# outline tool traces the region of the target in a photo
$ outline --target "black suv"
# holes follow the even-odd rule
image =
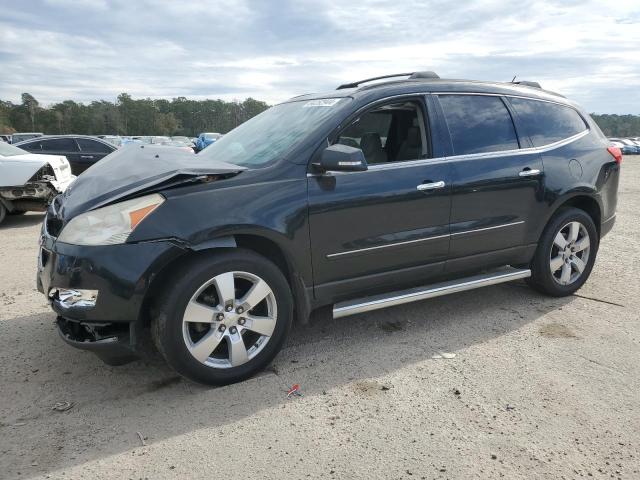
[[[306,323],[312,312],[339,317],[511,280],[525,279],[537,290],[553,296],[570,295],[583,285],[593,268],[600,240],[614,225],[621,158],[586,112],[560,95],[545,91],[533,82],[497,83],[438,79],[432,72],[418,72],[401,79],[347,84],[329,93],[296,97],[249,120],[196,156],[166,147],[127,145],[89,169],[51,204],[43,225],[37,287],[50,299],[62,338],[73,346],[93,351],[109,364],[123,363],[137,357],[141,338],[149,331],[169,364],[186,377],[211,385],[243,380],[267,365],[279,351],[294,320]]]

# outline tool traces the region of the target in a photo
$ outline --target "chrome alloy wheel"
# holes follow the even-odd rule
[[[552,276],[557,283],[564,286],[574,283],[582,274],[589,260],[590,248],[590,240],[588,232],[583,224],[573,220],[561,228],[556,235],[554,239],[550,254],[550,268]]]
[[[227,368],[236,367],[250,361],[264,349],[275,329],[277,318],[277,306],[274,293],[265,280],[254,274],[246,272],[233,271],[220,274],[209,280],[198,289],[188,303],[183,316],[183,335],[185,344],[193,357],[205,365],[215,368]]]

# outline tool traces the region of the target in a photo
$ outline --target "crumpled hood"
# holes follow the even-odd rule
[[[170,185],[193,181],[198,177],[236,173],[246,169],[244,167],[212,160],[189,152],[177,147],[129,144],[115,151],[83,172],[67,190],[61,203],[56,209],[60,218],[68,219],[84,212],[141,192],[154,191]]]

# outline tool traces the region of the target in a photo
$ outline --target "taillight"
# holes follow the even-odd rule
[[[620,148],[615,146],[608,146],[607,150],[614,158],[617,164],[621,164],[623,156]]]

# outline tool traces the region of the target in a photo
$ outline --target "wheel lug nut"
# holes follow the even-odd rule
[[[219,331],[222,332],[224,332],[226,330],[226,326],[224,325],[220,325],[219,327]]]
[[[231,312],[233,309],[234,308],[230,305],[227,305],[225,308],[225,309],[227,312]]]
[[[244,325],[246,321],[245,318],[240,318],[239,317],[238,322],[240,325]]]
[[[229,330],[231,334],[235,334],[237,331],[236,327],[231,327]]]
[[[238,314],[242,314],[244,312],[244,308],[241,306],[237,308],[236,311]]]
[[[218,313],[216,316],[217,320],[220,321],[224,320],[224,314],[222,313]]]

